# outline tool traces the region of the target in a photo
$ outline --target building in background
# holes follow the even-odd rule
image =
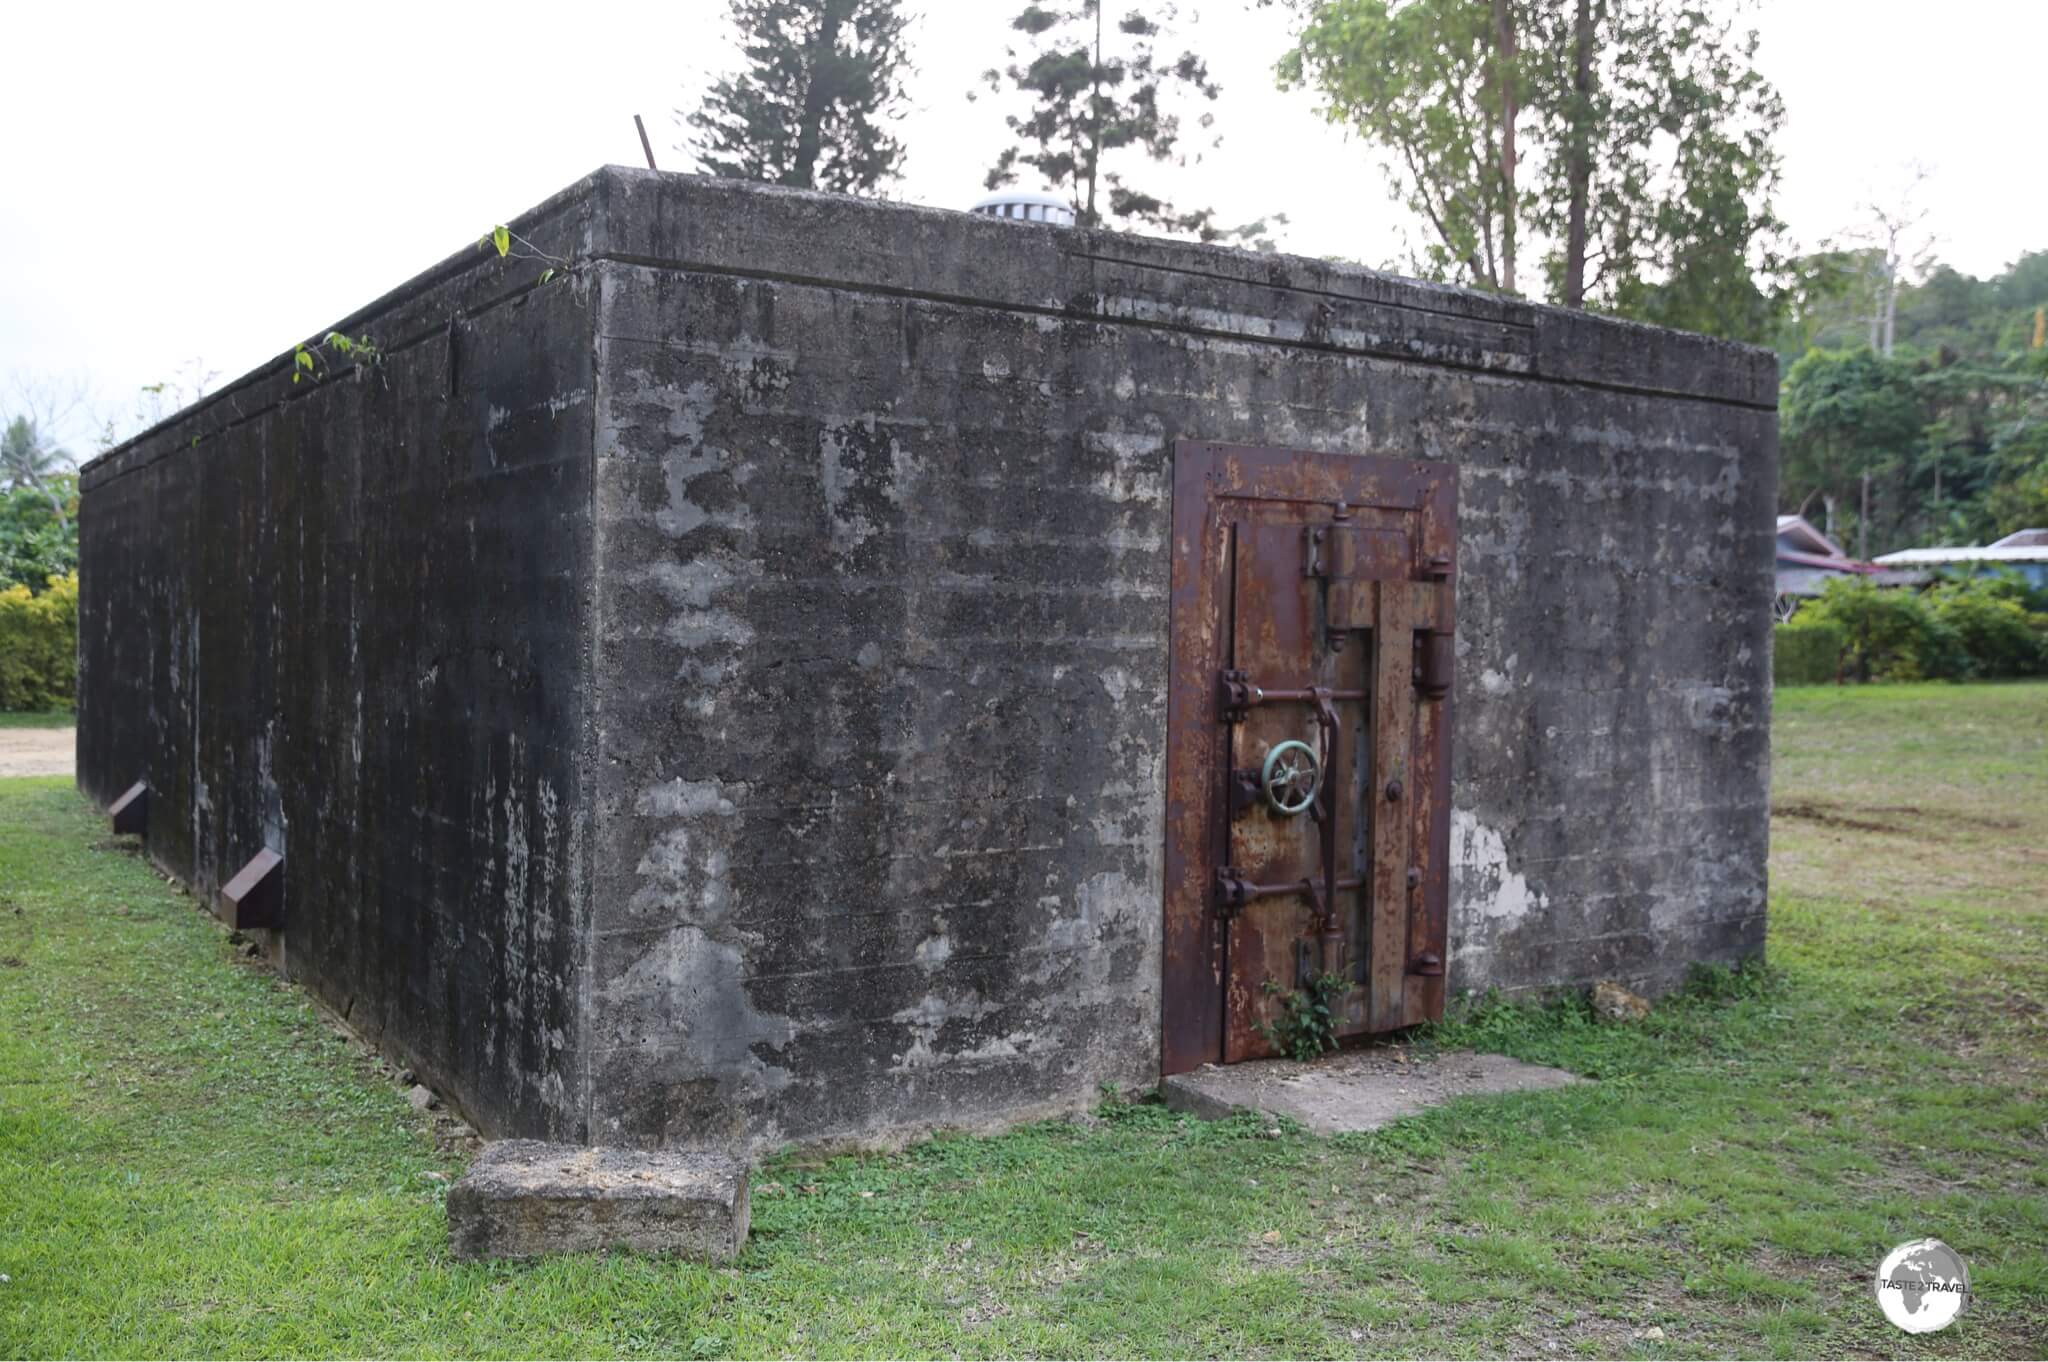
[[[1827,581],[1837,578],[1880,573],[1878,565],[1852,558],[1801,515],[1779,515],[1776,521],[1775,599],[1778,618],[1788,618],[1800,600],[1820,595]]]
[[[2022,529],[1987,546],[1914,548],[1883,555],[1874,560],[1876,566],[1903,581],[1923,582],[1942,572],[1961,572],[1978,577],[2004,571],[2015,571],[2033,588],[2048,588],[2048,528]],[[1780,581],[1784,574],[1784,518],[1780,518]]]

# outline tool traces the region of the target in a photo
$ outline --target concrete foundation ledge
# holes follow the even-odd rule
[[[722,1262],[738,1256],[750,1227],[747,1165],[736,1159],[708,1154],[555,1145],[529,1140],[492,1142],[450,1190],[446,1203],[451,1249],[458,1259],[515,1258],[614,1248]]]

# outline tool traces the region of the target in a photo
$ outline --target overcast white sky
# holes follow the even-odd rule
[[[9,70],[0,84],[0,377],[89,377],[109,413],[130,418],[136,390],[198,360],[226,380],[260,364],[601,164],[642,160],[630,115],[645,116],[663,169],[687,169],[672,110],[726,61],[722,0],[535,5],[430,0],[117,5],[54,1],[12,5],[0,23]],[[1934,168],[1924,194],[1942,258],[1971,273],[1993,273],[2025,249],[2048,247],[2048,178],[2037,161],[2048,96],[2039,65],[2048,48],[2048,4],[2021,0],[1763,0],[1761,64],[1788,101],[1781,211],[1803,245],[1855,224],[1861,203],[1912,159]],[[1363,148],[1317,119],[1308,96],[1275,92],[1269,70],[1287,40],[1285,12],[1236,0],[1182,0],[1201,17],[1187,34],[1222,83],[1222,150],[1161,186],[1187,203],[1215,204],[1228,221],[1285,211],[1284,249],[1388,263],[1402,257],[1400,216]],[[964,99],[978,71],[998,61],[1018,0],[909,0],[918,20],[908,176],[899,197],[961,207],[981,195],[981,175],[1004,139],[997,106]]]

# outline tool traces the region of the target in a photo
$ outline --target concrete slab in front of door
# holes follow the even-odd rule
[[[1557,1088],[1585,1080],[1563,1070],[1524,1063],[1503,1056],[1470,1052],[1419,1052],[1404,1047],[1378,1046],[1329,1055],[1308,1064],[1278,1059],[1208,1066],[1166,1078],[1161,1086],[1167,1106],[1208,1119],[1220,1119],[1243,1109],[1289,1117],[1322,1135],[1372,1130],[1459,1097]]]

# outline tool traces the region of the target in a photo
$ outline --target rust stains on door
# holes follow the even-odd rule
[[[1391,1030],[1442,1015],[1449,827],[1449,716],[1454,624],[1456,469],[1446,464],[1182,441],[1175,447],[1166,828],[1163,1073],[1269,1054],[1278,998],[1325,974],[1343,978],[1339,1035]]]

